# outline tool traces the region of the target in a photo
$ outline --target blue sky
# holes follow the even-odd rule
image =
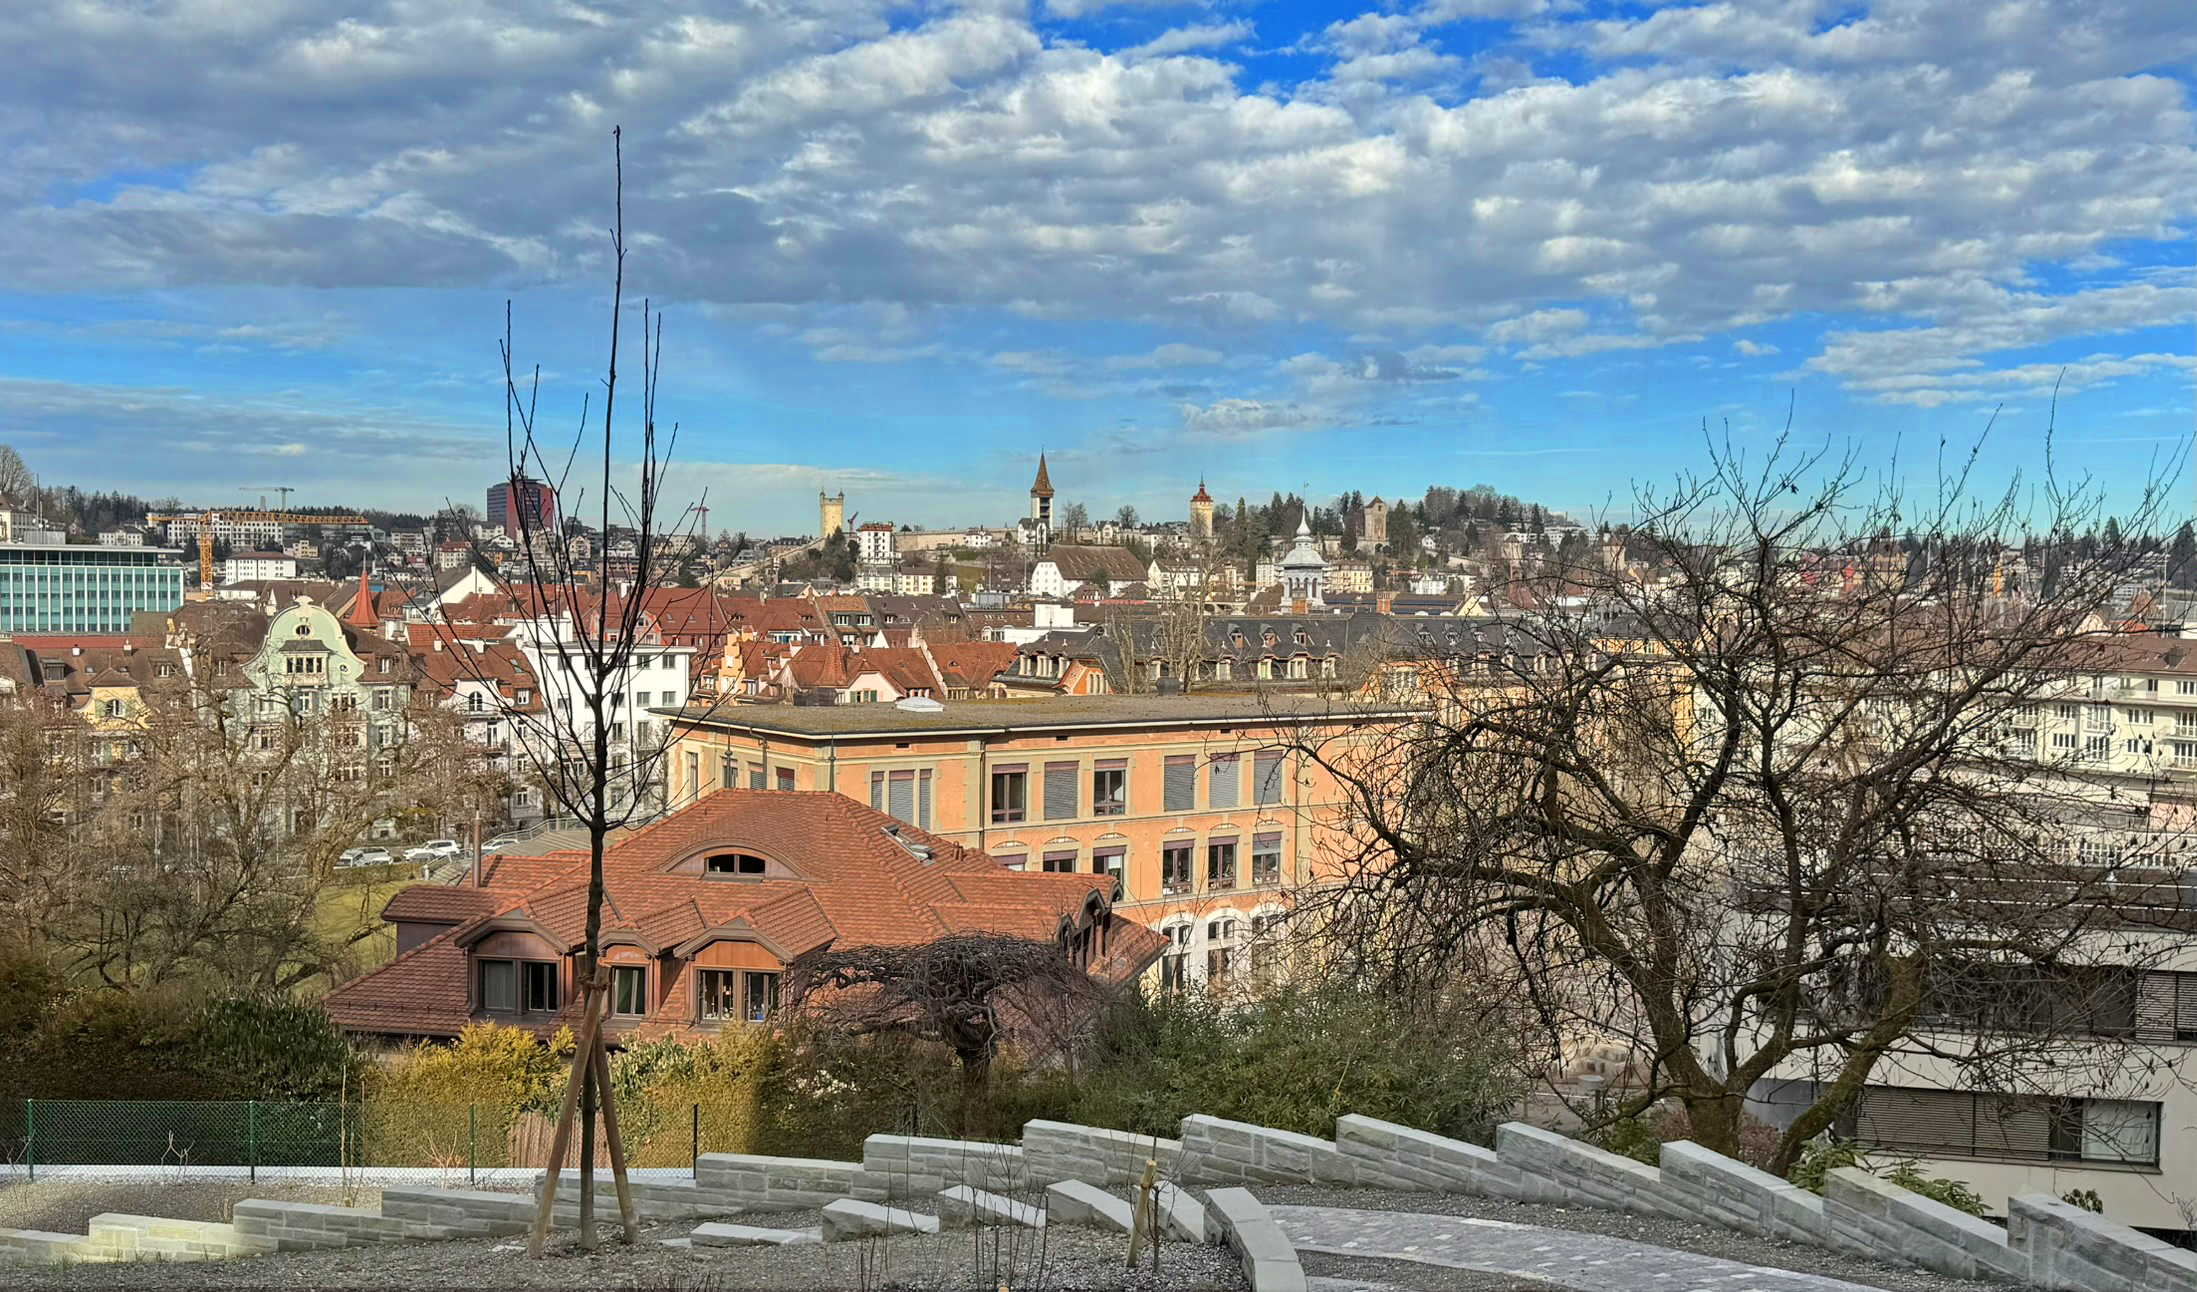
[[[543,365],[545,421],[568,426],[603,359],[610,126],[626,128],[630,288],[668,311],[661,413],[682,423],[680,486],[710,495],[713,526],[794,533],[812,526],[817,488],[843,489],[863,520],[996,523],[1017,515],[1040,446],[1064,499],[1176,516],[1202,474],[1221,498],[1488,483],[1578,513],[1626,502],[1633,483],[1700,465],[1703,424],[1751,445],[1793,417],[1801,439],[1852,444],[1869,463],[1928,460],[1941,438],[1966,443],[1998,409],[1988,471],[2037,467],[2052,383],[2060,381],[2059,456],[2125,494],[2192,433],[2197,31],[2184,0],[1670,4],[1417,0],[1377,6],[1095,0],[618,4],[584,0],[71,0],[0,8],[0,144],[0,431],[46,479],[232,504],[240,486],[296,485],[295,501],[421,508],[478,498],[503,461],[495,342],[511,299],[522,359]]]

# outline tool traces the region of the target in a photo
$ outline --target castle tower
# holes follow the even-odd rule
[[[820,514],[819,525],[819,538],[829,538],[832,534],[844,531],[844,490],[836,495],[829,495],[820,490],[819,497]]]
[[[1030,518],[1034,522],[1037,544],[1040,549],[1048,545],[1053,523],[1053,500],[1055,492],[1050,482],[1045,456],[1042,452],[1034,481],[1030,490],[1031,506]]]
[[[1199,488],[1190,501],[1190,539],[1195,544],[1209,544],[1213,538],[1214,503],[1206,488],[1205,482],[1201,476]]]
[[[1388,541],[1388,531],[1389,507],[1378,496],[1365,504],[1363,515],[1363,531],[1361,535],[1361,543],[1372,550],[1385,547]]]

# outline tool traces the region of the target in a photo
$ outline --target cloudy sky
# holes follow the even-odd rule
[[[0,430],[47,479],[234,504],[238,486],[296,485],[298,500],[417,507],[478,497],[503,455],[496,345],[511,300],[522,360],[543,366],[545,420],[566,425],[602,364],[611,126],[625,128],[630,290],[668,311],[661,412],[681,422],[685,484],[710,490],[715,526],[811,528],[817,487],[844,488],[862,518],[935,523],[1016,515],[1040,445],[1065,498],[1174,515],[1202,473],[1223,497],[1302,487],[1387,494],[1482,481],[1579,511],[1699,461],[1702,424],[1760,439],[1793,415],[1798,433],[1912,461],[1976,434],[1996,407],[1995,464],[2036,456],[2057,377],[2061,451],[2124,490],[2192,431],[2197,31],[2187,0],[1916,0],[1599,5],[1547,0],[1402,0],[1354,14],[1339,5],[1163,0],[695,0],[682,4],[531,0],[57,0],[0,7]]]

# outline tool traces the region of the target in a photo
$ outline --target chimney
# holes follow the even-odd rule
[[[1393,614],[1394,598],[1394,592],[1383,592],[1376,595],[1376,612],[1385,615]]]
[[[1295,615],[1306,615],[1308,611],[1308,601],[1302,597],[1293,599],[1291,613]]]
[[[439,653],[443,648],[443,641],[438,637],[431,640],[432,650]]]

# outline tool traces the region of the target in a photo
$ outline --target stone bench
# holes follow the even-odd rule
[[[842,1199],[823,1207],[822,1237],[826,1241],[838,1241],[865,1236],[901,1233],[934,1234],[940,1232],[941,1226],[938,1216],[885,1206],[863,1200]]]
[[[1042,1229],[1046,1223],[1046,1213],[1043,1209],[964,1184],[941,1191],[938,1196],[940,1219],[946,1224],[960,1226],[970,1225],[1009,1224]]]
[[[1048,1217],[1056,1223],[1093,1226],[1125,1233],[1132,1232],[1135,1212],[1132,1204],[1092,1184],[1075,1180],[1055,1182],[1046,1189]]]
[[[710,1222],[699,1225],[688,1237],[692,1246],[781,1246],[817,1243],[823,1240],[821,1228],[808,1228],[795,1230],[754,1227],[722,1222]]]
[[[1237,1187],[1222,1187],[1208,1192],[1209,1217],[1219,1232],[1218,1237],[1237,1254],[1253,1292],[1305,1292],[1307,1282],[1297,1252],[1270,1214],[1248,1191]]]

